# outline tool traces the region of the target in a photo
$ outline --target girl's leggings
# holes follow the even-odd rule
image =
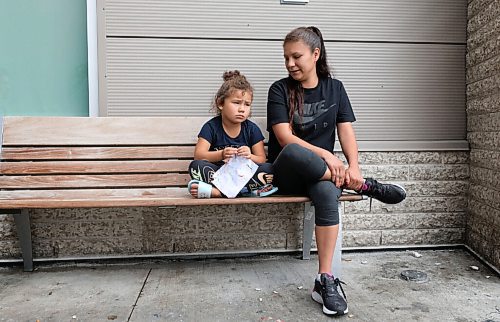
[[[274,180],[274,185],[278,187],[281,194],[304,194],[310,197],[315,207],[315,223],[319,226],[332,226],[339,224],[338,201],[342,192],[341,188],[337,188],[333,182],[328,180],[320,180],[327,168],[327,166],[323,159],[310,150],[297,144],[290,144],[285,146],[274,162],[273,164]]]
[[[213,175],[222,165],[217,165],[212,163],[205,160],[195,160],[190,163],[189,168],[189,173],[192,179],[199,180],[210,184],[213,180]],[[271,184],[273,180],[272,164],[268,163],[261,163],[263,164],[258,164],[258,168],[256,172],[250,180],[245,187],[250,191],[259,189],[263,187],[267,184]]]

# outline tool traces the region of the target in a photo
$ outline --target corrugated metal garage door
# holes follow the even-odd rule
[[[465,139],[465,56],[466,0],[433,0],[413,1],[407,0],[353,1],[312,0],[306,5],[280,5],[279,0],[223,1],[100,0],[97,7],[100,14],[100,99],[101,115],[117,116],[128,115],[161,116],[210,116],[209,108],[212,97],[220,84],[222,71],[239,68],[249,78],[255,87],[254,116],[265,116],[265,104],[268,88],[273,81],[286,76],[282,56],[282,39],[289,30],[302,25],[316,25],[322,30],[335,76],[344,82],[359,121],[355,123],[358,139],[362,141],[460,141]]]

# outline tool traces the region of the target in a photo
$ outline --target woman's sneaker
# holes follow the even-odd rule
[[[313,300],[323,305],[323,313],[330,315],[343,315],[349,312],[348,311],[345,294],[340,283],[345,284],[337,278],[335,278],[328,274],[324,273],[320,275],[320,280],[316,279],[315,284],[313,291],[311,295]],[[337,287],[341,289],[343,296],[339,294]]]
[[[374,179],[370,178],[366,178],[362,189],[360,193],[376,199],[384,203],[389,204],[396,204],[402,202],[406,197],[406,193],[405,189],[401,186],[396,184],[384,184],[380,183]]]

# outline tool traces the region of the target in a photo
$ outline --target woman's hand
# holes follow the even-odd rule
[[[361,190],[363,182],[363,179],[359,167],[350,167],[346,169],[345,174],[345,188],[350,189],[357,191]]]
[[[332,182],[339,188],[344,184],[345,178],[345,168],[343,162],[331,153],[324,153],[326,154],[322,157],[326,163],[330,171],[332,176],[331,177]]]
[[[250,147],[246,146],[242,146],[237,149],[237,155],[249,159],[251,158],[251,151]]]

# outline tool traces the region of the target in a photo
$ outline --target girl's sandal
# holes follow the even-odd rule
[[[190,193],[192,184],[198,184],[197,198],[201,199],[210,198],[211,198],[212,185],[209,184],[199,180],[190,180],[188,184],[188,190]]]
[[[269,196],[277,192],[279,187],[275,187],[271,184],[266,184],[258,189],[242,194],[242,196],[247,197],[264,197]]]

